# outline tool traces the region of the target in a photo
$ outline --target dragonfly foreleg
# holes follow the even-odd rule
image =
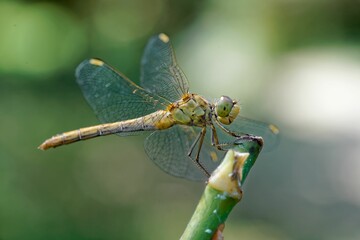
[[[239,135],[239,133],[236,133],[226,128],[222,125],[216,120],[215,119],[216,124],[225,132],[230,135],[238,138],[239,137],[244,136],[242,135],[246,135],[248,134],[243,134]]]
[[[200,153],[204,139],[204,138],[206,134],[206,127],[203,127],[201,131],[198,135],[193,143],[190,148],[189,153],[188,151],[188,156],[193,160],[197,167],[198,167],[208,176],[206,177],[210,177],[210,175],[208,171],[205,168],[199,161]],[[194,160],[191,156],[191,155],[195,147],[198,142],[199,142],[198,150],[196,156]],[[200,139],[200,143],[199,141]]]

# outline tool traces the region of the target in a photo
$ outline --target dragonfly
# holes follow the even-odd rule
[[[53,136],[42,143],[38,148],[43,150],[97,137],[113,134],[121,136],[127,136],[147,132],[152,132],[144,141],[145,151],[151,160],[164,171],[174,176],[195,180],[205,180],[219,164],[219,160],[224,152],[221,146],[221,142],[233,142],[235,138],[242,138],[254,135],[263,137],[265,144],[277,142],[279,130],[275,125],[253,120],[240,116],[240,104],[236,101],[227,96],[222,96],[213,102],[198,94],[190,93],[188,80],[176,61],[175,53],[169,38],[166,34],[162,33],[150,38],[145,48],[141,63],[141,73],[140,86],[131,81],[127,77],[99,59],[89,59],[84,61],[77,67],[75,76],[85,98],[99,119],[102,124],[66,132]]]

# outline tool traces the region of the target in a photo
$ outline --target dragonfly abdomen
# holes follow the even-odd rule
[[[100,136],[107,135],[111,134],[111,131],[108,130],[114,127],[111,126],[115,123],[111,123],[109,124],[103,124],[74,130],[56,135],[48,139],[37,148],[44,150],[51,148],[54,148],[60,146],[72,143],[77,141],[84,140]]]
[[[160,110],[151,114],[139,118],[111,123],[102,124],[94,126],[83,128],[78,129],[56,135],[42,143],[38,148],[44,150],[68,144],[79,141],[107,135],[114,134],[128,133],[142,131],[148,131],[167,128],[172,126],[173,124],[167,116],[165,111]]]

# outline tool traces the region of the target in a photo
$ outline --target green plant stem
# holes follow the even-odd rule
[[[222,162],[209,178],[208,183],[195,211],[182,236],[181,239],[184,240],[212,239],[221,224],[224,224],[229,214],[235,205],[241,200],[242,194],[241,186],[244,182],[249,172],[260,152],[262,147],[262,139],[257,137],[249,139],[236,139],[233,143],[226,145],[230,147]]]

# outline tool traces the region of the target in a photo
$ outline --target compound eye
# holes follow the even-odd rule
[[[232,99],[226,96],[222,96],[215,104],[215,109],[217,116],[222,117],[228,117],[233,107],[234,103]]]

